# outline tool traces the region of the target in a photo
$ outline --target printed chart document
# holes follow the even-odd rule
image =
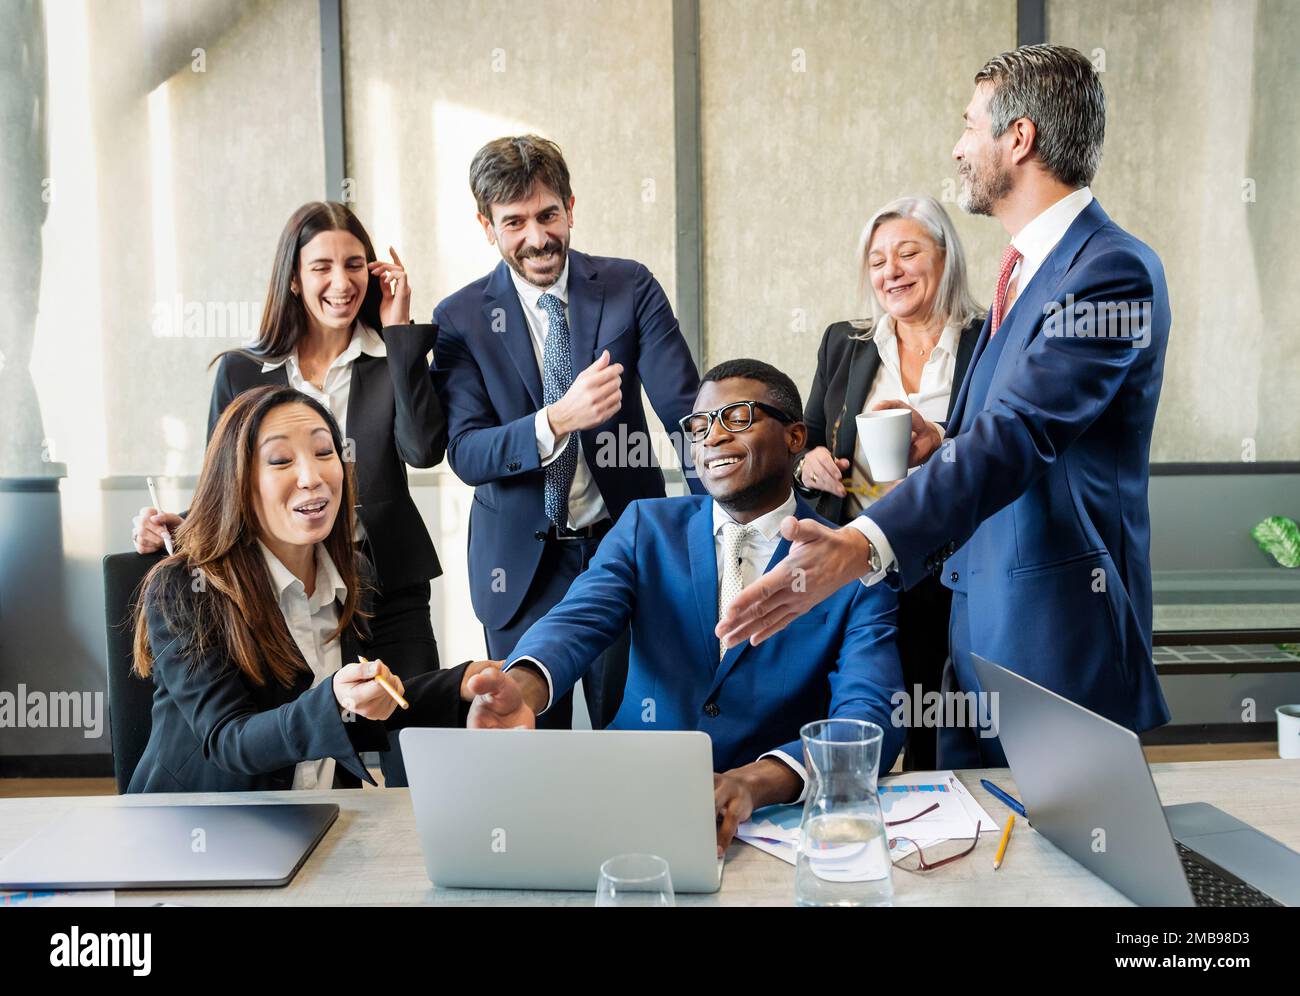
[[[914,839],[922,848],[947,840],[974,837],[977,823],[981,833],[1000,833],[1001,828],[951,771],[906,773],[881,779],[878,789],[887,835]],[[792,864],[796,863],[803,804],[767,806],[754,812],[750,820],[740,825],[737,834],[739,839]],[[905,841],[900,841],[891,851],[891,859],[896,860],[914,849]]]

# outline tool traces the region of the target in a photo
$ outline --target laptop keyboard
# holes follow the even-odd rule
[[[1274,907],[1282,905],[1255,888],[1218,867],[1180,842],[1175,841],[1185,874],[1197,905],[1201,907]]]

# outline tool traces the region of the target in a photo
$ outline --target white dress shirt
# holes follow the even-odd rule
[[[347,597],[347,588],[323,544],[315,545],[316,580],[313,594],[308,598],[303,584],[260,539],[259,544],[267,564],[272,587],[288,629],[313,674],[312,689],[328,679],[342,667],[341,640],[325,641],[338,625],[338,601]],[[292,789],[332,789],[336,761],[330,758],[300,762],[295,766]]]
[[[1081,212],[1092,202],[1093,196],[1089,187],[1084,186],[1068,194],[1043,211],[1020,230],[1010,243],[1023,255],[1013,269],[1009,287],[1015,287],[1017,300],[1027,288],[1047,257],[1056,246]],[[863,533],[879,553],[882,566],[881,570],[868,573],[861,578],[862,583],[870,585],[883,579],[886,572],[896,566],[896,559],[888,539],[867,513],[852,520],[851,525]],[[1003,320],[1004,325],[1009,319],[1009,313]]]
[[[742,549],[741,558],[741,576],[745,588],[762,575],[781,540],[780,525],[784,518],[795,514],[796,500],[792,490],[782,505],[747,523],[754,532],[749,535]],[[718,577],[722,577],[724,571],[723,558],[723,531],[725,524],[734,520],[718,502],[713,501],[713,530]]]
[[[1074,191],[1049,207],[1023,227],[1010,242],[1023,255],[1013,269],[1008,286],[1017,288],[1017,298],[1021,289],[1027,288],[1045,260],[1077,217],[1094,199],[1089,187],[1085,186]]]
[[[796,498],[792,490],[780,506],[747,524],[753,529],[741,551],[741,572],[746,587],[763,574],[781,540],[780,525],[785,518],[795,514]],[[718,579],[723,576],[723,528],[727,522],[734,521],[718,503],[713,502],[713,530]],[[803,800],[807,790],[807,774],[802,762],[781,751],[771,751],[759,756],[776,758],[787,764],[800,775],[804,786],[796,802]],[[530,664],[542,673],[548,685],[548,699],[543,712],[549,709],[553,701],[554,691],[551,675],[543,663],[529,656],[522,656],[508,663],[506,670],[522,662]]]
[[[887,400],[902,400],[916,409],[929,421],[936,422],[946,419],[950,397],[955,387],[953,383],[960,330],[951,324],[944,328],[936,345],[924,362],[917,392],[908,392],[904,386],[901,367],[900,343],[892,315],[885,314],[876,324],[872,336],[881,359],[861,413],[871,412],[879,402]],[[898,482],[883,482],[876,485],[872,495],[861,495],[850,492],[846,499],[852,511],[859,512],[889,491]],[[853,483],[860,486],[872,486],[859,448],[855,448],[849,473]]]
[[[378,334],[358,321],[354,326],[351,339],[345,350],[336,357],[325,373],[323,390],[303,376],[299,363],[296,349],[285,358],[263,364],[262,372],[268,372],[282,366],[286,367],[288,386],[317,400],[333,414],[343,436],[347,438],[347,420],[353,362],[362,354],[377,357],[386,357],[386,345]]]
[[[748,587],[763,574],[781,540],[780,525],[785,518],[795,514],[796,500],[792,490],[785,502],[780,506],[747,523],[755,531],[748,536],[741,553],[741,575],[744,587]],[[716,500],[713,504],[713,531],[719,579],[723,576],[724,566],[722,562],[724,548],[723,531],[726,523],[734,521]],[[781,760],[798,773],[803,783],[803,788],[795,802],[803,802],[807,789],[807,773],[802,761],[792,757],[783,751],[773,750],[763,754],[758,758],[771,757]]]
[[[567,321],[569,315],[567,292],[568,262],[567,257],[559,278],[551,287],[544,289],[530,284],[510,268],[510,274],[517,292],[527,324],[539,371],[543,375],[544,346],[549,330],[549,316],[538,303],[541,296],[546,293],[558,298],[564,307]],[[608,517],[608,512],[587,464],[579,438],[576,470],[569,494],[569,529],[580,529]],[[545,467],[558,458],[568,441],[568,433],[557,438],[552,430],[544,407],[535,414],[535,432],[541,465]],[[582,370],[573,369],[575,379]],[[569,321],[570,335],[574,332]]]

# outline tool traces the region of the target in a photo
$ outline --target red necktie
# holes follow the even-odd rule
[[[1016,264],[1023,256],[1013,245],[1009,244],[1003,251],[1001,259],[1000,269],[992,309],[990,338],[995,335],[1002,322],[1004,315],[1004,304],[1010,278]]]

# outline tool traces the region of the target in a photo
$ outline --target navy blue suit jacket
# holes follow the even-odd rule
[[[718,581],[712,498],[695,495],[633,502],[602,542],[596,556],[559,603],[523,635],[507,665],[527,655],[548,670],[556,698],[572,687],[594,659],[628,627],[632,635],[625,698],[610,728],[629,730],[702,730],[711,736],[716,772],[752,762],[768,751],[780,750],[802,765],[801,725],[831,717],[867,719],[885,729],[879,770],[888,771],[904,743],[905,728],[891,721],[891,698],[902,690],[903,680],[896,645],[896,592],[881,584],[869,588],[854,580],[756,648],[745,642],[729,649],[720,661],[716,636]],[[796,516],[831,525],[798,498]],[[787,555],[790,543],[783,538],[766,567],[769,571]]]
[[[1137,732],[1160,725],[1170,718],[1152,662],[1152,590],[1148,496],[1149,452],[1171,320],[1164,269],[1152,249],[1116,226],[1094,199],[1080,214],[1019,296],[992,340],[987,321],[949,423],[949,439],[924,467],[871,507],[868,513],[891,541],[903,587],[910,587],[928,573],[938,572],[946,585],[968,595],[971,649]],[[1118,319],[1121,305],[1131,320],[1126,329]]]
[[[503,260],[490,274],[451,295],[437,306],[434,318],[440,329],[433,372],[449,419],[448,461],[459,479],[475,487],[469,534],[469,569],[473,607],[483,624],[496,629],[507,625],[521,604],[539,564],[549,523],[543,507],[544,474],[537,449],[534,417],[543,406],[543,385],[526,320],[507,264]],[[644,265],[635,261],[591,256],[570,250],[568,288],[573,372],[576,376],[608,348],[612,362],[624,364],[621,410],[603,424],[580,433],[585,459],[611,517],[616,520],[632,500],[665,495],[665,479],[650,450],[647,420],[641,401],[642,384],[664,428],[679,438],[678,420],[691,412],[699,382],[697,369],[662,288]]]

